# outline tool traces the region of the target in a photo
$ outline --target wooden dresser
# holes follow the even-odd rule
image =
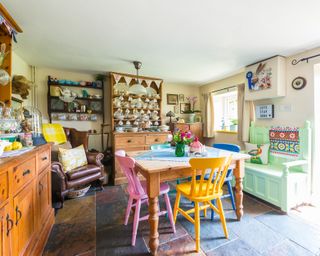
[[[54,222],[54,211],[51,205],[51,172],[50,168],[51,158],[51,149],[49,144],[37,147],[31,151],[17,157],[0,159],[0,220],[1,230],[0,237],[1,241],[0,246],[0,255],[41,255],[49,235]]]
[[[194,123],[174,123],[174,128],[177,128],[184,132],[191,131],[192,133],[193,134],[199,138],[200,142],[203,142],[203,133],[202,124],[201,122],[198,122]]]
[[[121,149],[127,151],[149,150],[152,144],[160,144],[166,142],[168,137],[169,132],[139,132],[135,133],[131,132],[125,132],[121,133],[117,132],[113,132],[113,146],[114,152]],[[122,183],[127,183],[127,179],[122,171],[116,162],[114,164],[115,174],[114,181],[115,185],[124,184]]]

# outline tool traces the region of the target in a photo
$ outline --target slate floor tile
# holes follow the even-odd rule
[[[306,248],[315,254],[320,252],[320,231],[314,228],[310,225],[300,220],[291,217],[287,215],[281,215],[274,211],[273,211],[257,217],[256,218],[258,221],[266,225],[275,231],[279,233],[305,248]]]
[[[233,240],[234,240],[238,237],[229,229],[228,228],[229,233],[229,237],[227,240],[225,237],[222,226],[220,221],[212,221],[208,219],[204,219],[202,218],[200,222],[200,233],[201,245],[200,245],[203,251],[206,252],[214,249]],[[195,238],[194,225],[183,217],[184,216],[180,216],[179,215],[178,220],[187,231],[192,237],[193,238]]]
[[[228,227],[241,239],[258,252],[261,253],[271,249],[271,248],[280,243],[286,238],[284,237],[267,226],[252,218],[253,219],[244,219],[238,222],[229,223]]]
[[[247,243],[240,239],[235,239],[237,240],[232,241],[213,250],[206,253],[206,255],[211,256],[259,256],[260,254],[254,249],[249,245]]]
[[[314,255],[314,254],[302,247],[295,243],[291,241],[286,239],[280,244],[276,246],[270,250],[264,253],[263,256],[275,256],[273,255],[282,256],[289,256],[287,255],[294,256],[310,256]]]
[[[48,256],[53,256],[58,255],[64,256],[75,255],[86,252],[95,250],[96,246],[96,234],[95,223],[88,222],[76,223],[63,223],[55,225],[54,226],[49,238],[43,255]]]
[[[175,256],[186,255],[191,256],[206,255],[201,251],[197,253],[195,250],[195,242],[191,237],[190,235],[187,235],[180,238],[161,245],[159,246],[158,251],[158,255],[160,256],[164,255],[169,256]]]
[[[117,226],[97,229],[97,239],[96,250],[97,256],[108,256],[115,255],[119,256],[132,255],[149,255],[147,247],[142,237],[141,232],[138,232],[136,239],[136,245],[131,247],[132,229],[132,225],[119,225]]]
[[[173,233],[169,220],[165,217],[160,217],[159,220],[159,225],[158,229],[159,235],[159,243],[160,245],[176,239],[187,235],[188,233],[187,232],[179,222],[177,222],[175,226],[176,229],[176,233]],[[150,230],[148,221],[144,221],[139,223],[139,229],[141,232],[145,241],[148,245],[149,238],[149,234]]]

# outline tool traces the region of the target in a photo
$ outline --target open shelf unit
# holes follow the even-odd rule
[[[160,126],[161,124],[161,119],[162,109],[161,105],[162,101],[162,88],[163,80],[158,78],[139,76],[140,83],[147,88],[148,86],[147,80],[149,83],[149,87],[153,89],[156,93],[156,95],[140,95],[131,94],[127,91],[119,92],[114,92],[117,91],[115,86],[118,84],[127,84],[129,87],[135,83],[137,78],[135,75],[119,73],[112,72],[110,73],[111,95],[111,114],[112,112],[111,122],[112,130],[115,130],[115,126],[119,126],[119,119],[115,117],[115,114],[119,109],[123,111],[123,115],[126,110],[130,111],[127,117],[123,117],[122,121],[125,121],[124,124],[125,126],[126,121],[129,121],[131,126],[136,126],[133,124],[136,119],[140,127],[142,122],[141,119],[143,118],[133,118],[129,116],[139,111],[139,112],[144,111],[144,115],[149,115],[152,126],[154,126],[154,123],[157,121]],[[149,105],[144,107],[132,106],[129,98],[135,100],[140,99],[142,104]],[[122,96],[124,98],[121,102],[121,106],[117,106],[115,103],[115,100]],[[150,114],[155,111],[159,112],[157,114],[158,120],[153,120],[152,119]],[[153,108],[149,107],[151,103],[152,100],[159,107]],[[132,78],[128,85],[125,78]],[[117,84],[115,76],[121,77]],[[157,81],[158,85],[154,82]],[[146,101],[148,98],[149,102]],[[149,114],[146,112],[151,112]]]
[[[62,83],[52,82],[50,76],[48,76],[48,91],[47,98],[49,122],[52,123],[52,121],[96,121],[97,119],[95,115],[102,115],[102,122],[104,123],[105,120],[104,115],[104,86],[102,82],[102,87],[92,86],[84,85],[86,86]],[[73,102],[67,103],[62,101],[59,96],[51,96],[50,91],[52,86],[61,88],[66,87],[72,91],[72,87],[79,91],[79,89],[92,89],[96,90],[98,95],[101,95],[101,98],[96,98],[92,96],[86,97],[76,97]],[[70,104],[74,104],[74,106],[80,105],[86,105],[86,111],[76,110]],[[89,108],[100,106],[100,110],[94,110]],[[64,118],[59,119],[59,115]],[[56,104],[55,108],[53,106]]]

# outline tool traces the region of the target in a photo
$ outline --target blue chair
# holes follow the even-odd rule
[[[226,176],[224,184],[226,184],[228,188],[228,194],[223,195],[221,198],[231,198],[231,201],[233,210],[236,210],[235,202],[233,193],[232,186],[231,182],[233,178],[233,169],[229,169]],[[240,146],[239,146],[235,144],[230,144],[218,143],[220,144],[215,144],[211,145],[215,148],[230,151],[238,153],[241,151]],[[215,211],[211,210],[211,220],[215,219],[214,218],[214,212]],[[205,178],[207,180],[209,179],[209,175],[206,175]],[[215,204],[215,200],[213,200],[212,203]]]

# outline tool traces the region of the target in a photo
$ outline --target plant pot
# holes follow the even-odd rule
[[[185,144],[183,143],[178,143],[176,144],[175,153],[176,157],[181,157],[185,156]]]
[[[188,122],[190,123],[194,123],[195,122],[195,118],[196,114],[195,113],[191,113],[189,114],[188,115]]]
[[[238,127],[238,125],[230,125],[230,131],[237,131]]]

